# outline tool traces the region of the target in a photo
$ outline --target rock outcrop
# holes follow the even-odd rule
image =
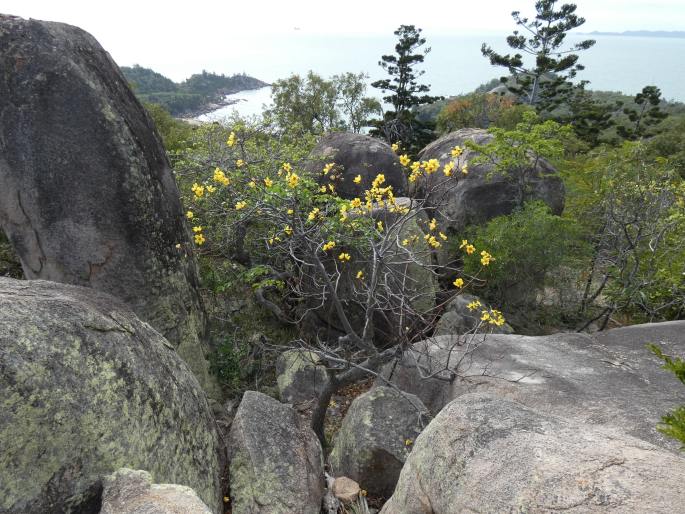
[[[444,335],[451,335],[473,333],[481,323],[479,318],[481,309],[469,309],[468,306],[474,302],[482,302],[479,298],[473,295],[467,294],[460,294],[448,302],[443,313],[435,327],[433,336]],[[488,332],[495,333],[510,334],[514,331],[508,323],[501,326],[488,325]]]
[[[415,344],[413,354],[407,353],[400,364],[386,367],[385,373],[400,389],[415,394],[435,413],[453,399],[470,392],[485,392],[519,402],[533,409],[587,423],[617,427],[627,434],[650,442],[656,445],[674,449],[678,446],[655,429],[663,414],[682,403],[682,394],[672,376],[661,368],[662,363],[646,347],[647,342],[660,345],[668,355],[685,355],[685,320],[632,326],[593,334],[564,333],[547,336],[532,337],[515,335],[470,336],[466,339],[453,336],[441,336]],[[437,372],[442,379],[451,377],[446,367],[453,371],[454,381],[420,378]],[[413,356],[417,357],[423,369],[419,374]]]
[[[101,514],[213,514],[191,488],[174,484],[153,484],[151,475],[146,471],[123,468],[104,478]]]
[[[457,165],[450,181],[445,181],[443,174],[438,172],[418,179],[414,184],[414,193],[421,198],[426,198],[429,205],[437,209],[436,217],[444,230],[452,234],[460,234],[467,225],[483,223],[495,217],[511,213],[518,205],[518,182],[520,177],[511,175],[507,176],[493,173],[494,167],[490,164],[469,164],[478,153],[465,147],[465,143],[470,140],[482,145],[491,141],[493,136],[483,129],[461,129],[444,136],[424,148],[419,155],[420,160],[438,159],[441,169],[448,163],[453,162]],[[563,181],[556,175],[556,171],[545,159],[540,159],[534,172],[528,175],[525,196],[525,200],[540,200],[546,203],[554,214],[561,214],[564,206],[565,192]],[[463,148],[463,154],[457,158],[451,157],[451,150],[456,146]],[[463,164],[468,164],[468,174],[464,176],[459,170]]]
[[[685,458],[637,439],[538,412],[512,401],[479,394],[461,396],[444,408],[419,437],[403,469],[395,492],[380,514],[447,514],[467,512],[515,512],[538,513],[558,512],[583,513],[668,513],[681,511],[685,501]]]
[[[319,514],[324,493],[324,477],[322,449],[314,433],[292,408],[266,395],[253,391],[246,391],[243,397],[232,425],[229,440],[231,498],[234,514]]]
[[[136,98],[115,63],[91,35],[73,26],[0,15],[0,151],[0,226],[6,233],[20,258],[26,279],[41,279],[90,287],[119,297],[171,342],[209,393],[217,394],[205,357],[207,350],[199,337],[205,330],[205,319],[197,289],[198,277],[178,192],[165,152],[152,122]]]
[[[328,378],[325,367],[320,364],[321,360],[318,355],[312,352],[301,350],[289,350],[279,355],[276,363],[277,383],[279,394],[281,401],[295,405],[316,401],[328,383]]]
[[[392,494],[403,465],[412,449],[413,443],[428,421],[427,409],[416,396],[409,394],[402,394],[391,388],[380,386],[374,388],[358,397],[353,401],[337,434],[330,457],[330,464],[334,474],[347,476],[360,484],[360,486],[374,496],[388,497]]]
[[[317,145],[312,151],[305,169],[311,174],[322,184],[332,184],[337,194],[343,198],[351,199],[363,196],[363,192],[371,187],[373,181],[379,173],[385,176],[384,188],[390,184],[396,197],[406,196],[407,190],[407,182],[406,173],[400,163],[398,158],[389,145],[378,139],[359,134],[340,132],[335,132],[323,136]],[[324,168],[328,163],[335,163],[334,168],[325,175],[321,174]],[[353,179],[360,174],[361,178],[360,183],[354,183]]]
[[[219,443],[212,414],[203,391],[187,366],[159,333],[143,322],[120,300],[92,289],[41,281],[23,281],[0,278],[0,487],[0,512],[15,514],[54,512],[95,513],[99,504],[103,477],[123,467],[149,470],[157,482],[181,484],[192,488],[215,513],[220,509]]]

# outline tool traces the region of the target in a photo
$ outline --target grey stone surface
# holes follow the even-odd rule
[[[315,353],[302,350],[289,350],[279,355],[276,363],[277,383],[279,394],[281,401],[295,405],[316,400],[328,382],[328,378],[325,367],[320,364],[320,358]]]
[[[0,461],[0,513],[29,514],[48,512],[97,513],[102,478],[122,467],[150,470],[156,481],[190,486],[216,513],[220,503],[219,464],[219,443],[212,414],[199,383],[166,340],[118,299],[92,289],[43,281],[24,281],[0,278]]]
[[[646,347],[647,343],[659,344],[668,355],[685,355],[685,320],[632,326],[593,334],[562,333],[548,336],[491,335],[462,339],[451,336],[443,336],[417,343],[394,368],[387,366],[384,372],[401,389],[417,395],[434,414],[453,399],[470,392],[486,392],[516,401],[540,411],[592,424],[617,427],[627,434],[667,448],[675,449],[678,445],[655,429],[662,415],[684,402],[682,388],[672,375],[661,368],[662,363]],[[459,376],[451,383],[441,380],[420,378],[438,371],[443,379],[450,376],[443,370],[449,357],[449,367]],[[415,365],[417,359],[423,368],[420,374]]]
[[[372,182],[378,174],[384,174],[386,181],[383,188],[390,184],[396,197],[405,196],[407,192],[407,184],[406,173],[397,156],[388,144],[376,138],[359,134],[340,132],[335,132],[323,136],[311,153],[306,168],[321,184],[332,183],[339,195],[343,198],[351,199],[363,196],[363,192],[371,187]],[[326,176],[321,175],[325,165],[332,162],[336,163],[336,168]],[[361,181],[358,185],[352,181],[357,175],[361,175]],[[330,180],[336,175],[338,179]]]
[[[475,301],[482,301],[476,296],[464,293],[458,295],[448,302],[443,313],[435,327],[433,336],[464,334],[471,333],[479,326],[480,320],[479,320],[481,309],[469,310],[468,305]],[[506,322],[503,326],[489,325],[487,327],[488,332],[495,333],[512,334],[514,329]]]
[[[116,64],[92,36],[75,26],[0,15],[0,164],[0,227],[6,232],[21,261],[25,277],[86,286],[115,295],[125,301],[144,320],[161,332],[189,365],[207,391],[218,397],[216,384],[208,372],[207,349],[199,337],[205,330],[205,318],[197,289],[198,277],[178,192],[165,152],[152,122],[126,82]]]
[[[151,475],[146,471],[123,468],[104,478],[101,514],[212,514],[212,511],[208,508],[191,488],[174,484],[153,484]]]
[[[468,394],[447,405],[419,437],[404,467],[392,498],[384,506],[380,514],[452,514],[468,512],[583,513],[679,513],[685,504],[685,457],[663,450],[641,440],[535,411],[513,401],[481,394]]]
[[[322,451],[319,442],[311,428],[301,419],[291,407],[261,393],[247,390],[244,395],[233,422],[229,439],[229,472],[233,510],[233,514],[319,514],[324,493],[324,476]]]
[[[464,177],[456,166],[451,181],[444,181],[444,175],[440,172],[418,179],[414,184],[413,190],[420,197],[426,197],[429,204],[439,209],[436,216],[441,226],[452,234],[462,232],[467,225],[483,223],[495,217],[510,214],[517,205],[517,190],[514,184],[517,177],[492,174],[493,166],[489,164],[475,165],[471,163]],[[464,146],[468,139],[482,145],[491,141],[492,137],[485,129],[461,129],[443,136],[423,149],[419,156],[420,160],[438,159],[441,168],[452,160],[460,166],[471,161],[478,154]],[[526,200],[542,200],[548,205],[554,214],[559,214],[564,210],[565,190],[561,179],[553,174],[557,172],[546,160],[540,159],[536,172],[532,174],[529,184],[530,188],[526,196]],[[457,159],[453,158],[450,152],[455,146],[460,146],[465,152]]]
[[[403,465],[411,451],[415,439],[428,422],[427,409],[416,396],[408,394],[404,395],[392,388],[379,386],[357,397],[352,403],[336,436],[329,460],[334,474],[347,476],[357,482],[373,496],[389,497],[393,491]]]

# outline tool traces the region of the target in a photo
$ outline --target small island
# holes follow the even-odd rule
[[[584,35],[599,36],[616,36],[639,37],[666,38],[685,38],[685,31],[661,31],[639,30],[633,30],[635,31],[611,32],[595,31],[582,34]]]
[[[137,96],[143,103],[152,103],[161,105],[174,116],[181,117],[194,117],[231,103],[225,96],[248,90],[258,89],[270,85],[244,73],[230,76],[204,71],[192,75],[180,84],[149,68],[135,65],[131,67],[122,66],[121,70]]]

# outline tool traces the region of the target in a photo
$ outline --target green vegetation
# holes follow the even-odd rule
[[[685,452],[685,404],[662,416],[662,424],[657,428],[664,434],[682,443],[681,449]],[[673,373],[679,381],[685,385],[685,360],[677,357],[673,358],[664,354],[660,347],[650,343],[649,347],[655,355],[664,361],[663,368]]]
[[[3,231],[0,228],[0,277],[4,276],[19,279],[23,278],[23,272],[19,260]]]
[[[511,82],[506,76],[501,79],[507,85],[508,89],[526,103],[535,107],[540,112],[549,112],[555,109],[573,87],[570,81],[584,67],[578,63],[578,56],[575,52],[588,49],[595,44],[595,40],[584,40],[566,49],[563,45],[568,32],[584,24],[585,20],[575,14],[576,4],[563,4],[555,11],[557,0],[538,0],[535,4],[536,14],[533,20],[521,16],[520,11],[513,11],[512,16],[516,24],[523,32],[516,30],[507,39],[507,44],[517,53],[502,55],[483,43],[481,50],[483,54],[493,65],[505,67],[514,78]],[[534,59],[534,64],[526,65],[523,54],[527,54]]]
[[[426,94],[431,89],[429,85],[417,83],[418,78],[424,74],[424,70],[417,70],[416,66],[423,62],[430,49],[419,50],[426,44],[426,39],[421,36],[422,30],[412,25],[401,25],[394,33],[398,38],[394,55],[383,55],[379,64],[388,74],[389,78],[376,81],[371,86],[389,94],[382,98],[393,107],[385,113],[382,120],[375,121],[375,129],[372,133],[383,138],[389,143],[396,143],[415,155],[433,136],[432,127],[421,122],[417,119],[415,108],[442,99]]]
[[[317,134],[321,134],[332,130],[348,130],[357,133],[370,124],[368,118],[372,114],[381,112],[380,103],[376,100],[365,96],[366,90],[365,80],[367,76],[362,73],[357,74],[349,73],[333,76],[329,81],[310,71],[305,78],[295,75],[275,82],[272,86],[272,105],[266,114],[274,118],[278,125],[285,130]]]
[[[267,85],[257,79],[241,74],[230,76],[220,75],[206,71],[193,75],[181,83],[175,83],[162,75],[148,68],[135,65],[131,67],[121,67],[121,70],[142,102],[161,105],[174,116],[187,114],[201,110],[210,104],[221,102],[223,96],[245,90],[262,88]]]

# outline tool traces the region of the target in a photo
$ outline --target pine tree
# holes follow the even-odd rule
[[[538,112],[549,112],[568,99],[573,93],[573,86],[569,81],[584,67],[578,63],[578,55],[573,52],[585,50],[594,45],[595,40],[585,40],[565,48],[564,43],[567,32],[584,24],[585,19],[575,14],[576,4],[563,4],[555,11],[557,0],[539,0],[535,3],[536,15],[534,19],[524,18],[518,10],[511,13],[517,26],[521,27],[522,31],[516,30],[507,39],[508,44],[517,53],[504,55],[496,52],[484,42],[481,51],[484,56],[489,58],[492,65],[506,67],[513,76],[513,80],[507,77],[501,79],[508,87],[510,91],[518,96],[522,102],[535,106]],[[526,66],[523,54],[528,54],[536,60],[534,66]]]
[[[431,103],[442,98],[428,95],[431,86],[418,83],[418,78],[424,74],[424,70],[417,70],[416,66],[424,61],[424,57],[430,52],[430,48],[419,49],[426,44],[426,39],[420,35],[423,30],[412,25],[401,25],[394,33],[398,38],[394,55],[383,55],[379,64],[388,74],[389,78],[373,82],[371,86],[389,94],[383,97],[384,101],[392,105],[392,110],[385,112],[383,119],[376,122],[376,130],[372,132],[392,143],[398,143],[408,151],[416,151],[426,139],[432,136],[431,128],[419,122],[413,109],[420,105]]]
[[[660,109],[661,97],[661,92],[659,88],[655,86],[645,86],[640,93],[635,96],[634,102],[638,108],[626,107],[622,110],[628,118],[630,124],[617,126],[617,132],[621,137],[631,140],[636,140],[646,135],[653,135],[655,127],[669,115]]]

